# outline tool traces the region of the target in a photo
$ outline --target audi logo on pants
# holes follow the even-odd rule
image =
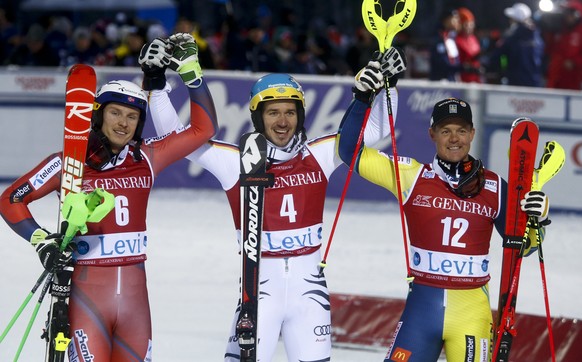
[[[316,336],[320,336],[331,335],[331,325],[327,324],[329,325],[315,326],[313,330],[313,331]]]

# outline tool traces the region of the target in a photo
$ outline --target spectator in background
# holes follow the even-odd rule
[[[24,42],[15,48],[5,61],[5,65],[38,66],[59,66],[60,62],[59,56],[44,42],[46,34],[44,28],[39,24],[36,23],[31,25],[25,37]]]
[[[69,48],[74,26],[68,18],[64,16],[47,16],[41,23],[46,30],[46,34],[43,42],[61,59],[65,58]]]
[[[227,15],[223,25],[223,37],[222,56],[224,67],[224,69],[235,70],[242,70],[245,68],[246,60],[245,47],[244,43],[245,39],[242,33],[241,27],[239,23],[233,15]]]
[[[198,48],[198,57],[201,67],[207,69],[216,68],[214,56],[208,42],[203,35],[199,24],[194,22],[189,19],[185,17],[180,17],[177,21],[175,25],[173,33],[187,33],[192,35],[196,41]]]
[[[580,90],[582,86],[582,3],[573,0],[561,5],[563,16],[563,27],[562,31],[556,33],[550,34],[546,53],[549,57],[549,62],[547,74],[547,87],[556,88]]]
[[[334,75],[342,75],[351,74],[351,72],[345,58],[346,52],[348,45],[348,38],[342,33],[337,25],[332,23],[328,23],[325,29],[326,36],[320,38],[319,43],[322,44],[322,53],[320,56],[327,66],[327,74]],[[371,56],[372,52],[368,55]]]
[[[543,69],[542,60],[544,47],[544,43],[537,28],[531,18],[531,10],[526,4],[520,3],[516,3],[512,7],[504,9],[504,14],[509,18],[510,22],[509,28],[497,43],[495,48],[492,53],[486,61],[488,68],[494,71],[500,72],[502,84],[521,86],[538,87],[542,86],[543,76]]]
[[[0,7],[0,64],[2,64],[9,54],[11,54],[13,50],[18,44],[20,40],[20,36],[17,28],[14,24],[13,14],[5,9]]]
[[[141,49],[146,42],[147,31],[145,28],[137,26],[132,26],[127,28],[127,32],[122,37],[122,42],[115,50],[115,65],[120,66],[139,67],[138,59]]]
[[[331,66],[331,61],[333,58],[332,51],[332,47],[330,41],[318,31],[310,33],[307,39],[307,51],[322,65],[320,69],[316,74],[334,74],[334,71]]]
[[[290,30],[286,29],[277,29],[282,31],[274,33],[274,52],[277,58],[278,68],[279,72],[289,73],[291,70],[293,58],[297,48],[293,34]]]
[[[99,54],[95,60],[95,65],[100,66],[106,66],[113,65],[115,60],[113,45],[107,35],[108,22],[104,19],[99,19],[94,23],[90,26],[91,38],[92,43],[98,48]]]
[[[147,42],[150,42],[157,38],[166,38],[168,37],[168,33],[164,26],[162,24],[158,23],[152,23],[147,26],[146,39]]]
[[[326,66],[324,62],[315,55],[311,50],[312,39],[306,34],[299,34],[297,42],[297,50],[294,56],[291,68],[290,73],[313,74],[324,74],[326,70]]]
[[[69,66],[79,63],[88,64],[96,64],[100,53],[99,47],[92,41],[91,31],[86,27],[82,26],[74,29],[72,43],[66,54],[62,60],[62,65]]]
[[[253,23],[249,28],[246,38],[243,43],[244,49],[244,53],[246,60],[244,70],[255,72],[277,72],[277,67],[275,61],[276,57],[272,50],[266,33],[257,23]]]
[[[434,42],[431,48],[430,61],[430,80],[437,80],[460,81],[459,73],[461,66],[459,56],[459,52],[456,44],[455,39],[460,28],[460,18],[457,10],[450,9],[445,12],[441,18],[440,27],[437,38]]]
[[[482,83],[481,66],[479,58],[481,54],[480,41],[474,33],[475,27],[475,19],[473,14],[469,9],[462,7],[457,10],[460,18],[460,30],[455,40],[459,53],[459,58],[461,65],[460,78],[462,82]]]
[[[351,71],[352,75],[355,75],[361,69],[366,66],[371,56],[378,48],[378,44],[376,39],[365,27],[361,26],[356,31],[355,37],[348,48],[346,52],[346,61]]]

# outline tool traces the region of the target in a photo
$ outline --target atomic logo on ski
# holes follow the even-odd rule
[[[529,130],[529,127],[526,127],[523,133],[518,140],[519,141],[527,141],[531,143],[532,143],[532,140],[530,138],[528,130]]]

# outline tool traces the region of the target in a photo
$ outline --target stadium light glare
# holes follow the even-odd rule
[[[538,6],[541,11],[546,12],[551,12],[554,8],[554,4],[552,0],[540,0]]]

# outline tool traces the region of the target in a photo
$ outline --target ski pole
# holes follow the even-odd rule
[[[327,265],[327,258],[333,238],[339,217],[341,212],[348,188],[350,183],[358,153],[362,143],[365,129],[371,108],[368,108],[364,116],[364,120],[359,134],[355,150],[350,163],[348,173],[344,185],[338,206],[331,229],[329,238],[323,258],[319,265],[320,269],[319,274],[321,275],[324,269]]]
[[[43,300],[48,290],[53,278],[54,273],[49,273],[47,278],[44,284],[30,319],[24,334],[22,338],[16,354],[13,361],[16,362],[18,359],[24,346],[37,315]]]
[[[2,342],[8,333],[27,305],[38,288],[43,282],[49,273],[47,270],[44,270],[23,302],[19,308],[10,321],[0,337],[0,343]]]
[[[378,0],[364,0],[362,3],[362,17],[367,28],[378,40],[381,53],[387,48],[391,46],[392,41],[396,34],[410,25],[416,11],[416,0],[401,0],[396,3],[394,10],[394,14],[385,21],[376,11],[375,6],[382,7]],[[340,199],[323,258],[319,265],[320,275],[323,273],[323,269],[327,266],[327,258],[339,217],[351,178],[359,149],[361,145],[370,110],[368,108],[361,128],[356,147],[353,154]],[[404,4],[404,8],[398,11],[400,3]],[[390,99],[388,107],[391,111]],[[393,125],[390,130],[393,132]]]
[[[556,361],[554,340],[551,319],[548,291],[547,288],[547,283],[545,270],[545,266],[542,248],[542,241],[538,229],[536,232],[536,240],[538,248],[538,256],[541,276],[542,282],[542,287],[545,305],[546,317],[548,332],[548,336],[550,348],[551,358],[552,356],[552,362]]]
[[[87,211],[86,213],[81,213],[84,222],[93,222],[101,220],[112,208],[112,199],[111,195],[102,189],[97,189],[86,196],[84,202],[86,203]],[[2,342],[24,310],[41,284],[49,274],[48,270],[44,270],[19,308],[8,324],[4,331],[0,336],[0,343]],[[63,251],[76,233],[84,224],[82,225],[68,229],[64,239],[61,243],[60,250]],[[71,213],[79,214],[80,207],[76,206],[69,206],[67,213],[69,218]]]
[[[385,22],[381,15],[381,5],[379,0],[364,0],[362,6],[362,14],[364,22],[368,31],[377,38],[379,49],[382,53],[391,46],[393,39],[397,33],[405,29],[411,24],[416,12],[416,0],[398,0],[394,9],[394,14]],[[405,254],[407,270],[407,282],[411,283],[413,278],[410,275],[410,267],[407,234],[403,205],[401,182],[398,161],[398,156],[396,143],[395,128],[388,82],[385,78],[385,86],[392,146],[393,162],[397,190],[397,194]]]
[[[544,183],[556,175],[563,167],[565,160],[565,153],[562,146],[557,141],[548,141],[545,145],[543,154],[538,167],[534,172],[534,177],[532,185],[532,190],[540,190]],[[552,362],[555,362],[555,349],[552,325],[551,324],[551,317],[547,284],[542,246],[542,241],[539,228],[536,231],[536,241],[538,249],[538,255],[542,284],[542,289],[544,297],[549,343]],[[543,172],[544,169],[550,172]]]

